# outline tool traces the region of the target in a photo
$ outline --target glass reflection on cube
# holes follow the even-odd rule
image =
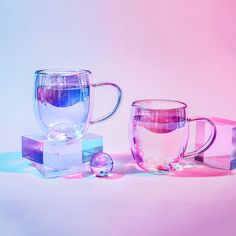
[[[195,157],[195,160],[200,161],[212,167],[229,170],[236,169],[236,121],[234,121],[218,118],[212,117],[211,120],[216,125],[217,129],[217,135],[214,143],[208,150],[201,154]],[[196,128],[197,129],[196,136],[196,148],[200,147],[206,140],[209,134],[210,130],[206,127],[204,122],[200,121],[197,121]]]
[[[45,136],[36,134],[26,136],[22,136],[22,156],[27,159],[31,161],[33,166],[46,178],[50,178],[57,177],[65,175],[73,174],[79,171],[83,171],[85,169],[86,163],[88,163],[93,155],[103,151],[103,140],[102,136],[94,134],[86,133],[81,139],[64,142],[52,142],[48,140]]]

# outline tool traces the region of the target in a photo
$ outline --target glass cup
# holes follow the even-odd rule
[[[41,126],[45,133],[46,133],[49,140],[62,141],[76,139],[80,138],[91,124],[97,123],[107,119],[114,115],[120,105],[122,94],[121,89],[115,84],[109,82],[99,83],[95,84],[91,82],[91,72],[87,70],[40,70],[35,72],[35,109],[36,115]],[[93,89],[100,86],[109,86],[115,88],[117,91],[117,101],[111,112],[104,116],[96,120],[92,120],[92,114],[94,99]]]
[[[133,102],[132,105],[129,128],[130,144],[132,153],[135,160],[140,167],[145,170],[155,174],[164,174],[175,170],[178,164],[183,157],[191,157],[203,152],[209,148],[214,142],[216,135],[216,127],[209,119],[201,117],[197,118],[187,118],[187,105],[182,102],[170,100],[154,99],[142,100]],[[189,122],[202,120],[208,123],[211,127],[211,135],[205,144],[195,151],[188,153],[185,152],[187,147],[189,135]]]

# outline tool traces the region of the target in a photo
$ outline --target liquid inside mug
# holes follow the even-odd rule
[[[132,107],[129,128],[129,134],[131,149],[134,159],[141,168],[155,174],[164,174],[174,170],[177,163],[184,157],[194,156],[208,149],[214,141],[216,136],[216,127],[209,119],[201,117],[197,118],[187,118],[187,106],[185,103],[177,101],[156,99],[151,99],[149,100],[142,100],[133,102]],[[211,134],[207,142],[201,147],[199,149],[189,153],[185,152],[187,147],[189,135],[189,123],[197,120],[203,120],[211,126]]]
[[[49,140],[62,141],[80,138],[87,129],[89,125],[108,119],[117,111],[121,101],[122,92],[120,88],[115,84],[107,82],[95,84],[91,82],[91,72],[87,70],[72,70],[68,71],[58,70],[40,70],[35,72],[35,107],[36,115],[42,128],[45,132]],[[91,119],[94,98],[93,95],[93,91],[94,87],[98,87],[101,86],[109,86],[115,88],[117,91],[117,101],[114,108],[110,113],[98,119],[94,120]]]

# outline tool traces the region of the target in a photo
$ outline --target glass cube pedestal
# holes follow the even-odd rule
[[[217,131],[217,135],[214,143],[208,150],[201,154],[195,157],[195,160],[200,161],[212,167],[229,170],[236,169],[236,121],[227,120],[221,118],[211,117],[210,120],[216,125]],[[195,145],[197,149],[198,148],[203,145],[206,141],[207,137],[209,137],[210,132],[210,128],[204,124],[206,123],[202,121],[197,121],[196,128],[196,141]]]
[[[22,136],[22,156],[27,159],[31,161],[33,166],[46,178],[52,178],[61,176],[74,174],[86,168],[86,162],[88,164],[92,156],[95,154],[103,151],[103,140],[102,136],[90,133],[86,133],[81,139],[64,142],[52,142],[48,140],[45,136],[38,134],[28,135]]]

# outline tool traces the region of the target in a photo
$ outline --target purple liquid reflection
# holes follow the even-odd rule
[[[138,109],[135,111],[134,120],[134,125],[138,125],[145,128],[154,133],[168,133],[174,130],[184,127],[186,122],[186,113],[184,108],[177,108],[179,109],[161,110],[146,110]]]
[[[51,87],[45,86],[39,86],[37,89],[37,100],[43,103],[49,103],[54,106],[59,107],[68,107],[73,105],[79,102],[82,102],[88,99],[90,93],[89,86],[79,87],[59,86],[49,86]]]

